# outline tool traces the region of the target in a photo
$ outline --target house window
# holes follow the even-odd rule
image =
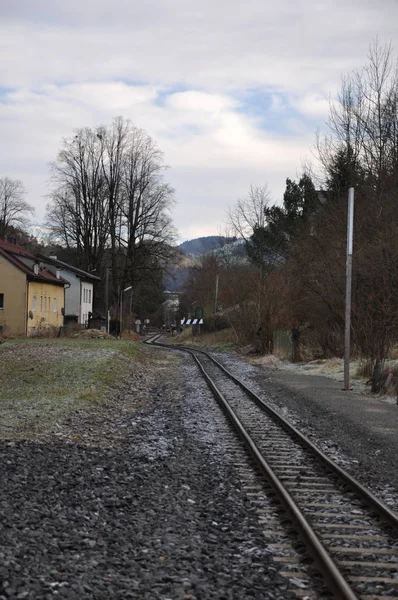
[[[53,312],[57,312],[57,298],[54,298],[53,301]]]
[[[4,293],[0,293],[0,310],[3,310],[4,308]]]
[[[43,296],[41,296],[40,299],[40,311],[43,312]]]
[[[91,289],[89,289],[89,293],[88,291],[89,295],[89,297],[88,302],[91,303]]]
[[[33,295],[32,302],[32,311],[35,312],[37,308],[37,296],[35,295]]]

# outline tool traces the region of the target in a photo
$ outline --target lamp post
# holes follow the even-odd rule
[[[123,309],[123,294],[128,291],[132,289],[132,286],[128,286],[128,287],[121,291],[120,294],[120,320],[119,318],[120,324],[120,336],[121,338],[122,331],[122,327]]]

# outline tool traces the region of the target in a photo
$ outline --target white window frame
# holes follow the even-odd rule
[[[53,299],[53,312],[55,312],[56,314],[57,310],[57,299],[55,296]]]
[[[32,298],[32,312],[36,312],[37,308],[37,295],[33,295]]]

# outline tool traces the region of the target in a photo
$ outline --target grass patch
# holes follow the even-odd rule
[[[71,415],[79,411],[88,411],[92,408],[108,401],[112,390],[120,385],[132,373],[135,364],[145,362],[147,351],[144,345],[128,340],[86,339],[66,339],[29,339],[7,341],[0,345],[0,438],[9,438],[22,437],[30,433],[40,434],[51,430]]]
[[[226,351],[236,349],[236,338],[232,329],[225,329],[214,332],[206,332],[194,337],[190,327],[187,327],[182,333],[175,337],[170,339],[170,343],[173,343],[177,345],[183,345],[196,346],[216,351]]]

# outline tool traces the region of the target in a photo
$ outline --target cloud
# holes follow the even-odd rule
[[[302,161],[310,158],[316,126],[323,124],[328,113],[328,97],[338,89],[341,75],[365,63],[369,43],[379,31],[382,41],[397,40],[395,24],[398,16],[398,3],[394,0],[383,0],[377,4],[368,0],[336,0],[333,6],[314,0],[281,0],[277,3],[267,3],[257,0],[218,2],[203,0],[200,4],[187,0],[149,0],[140,3],[117,0],[69,0],[68,4],[47,0],[2,0],[2,20],[0,27],[0,149],[2,155],[2,173],[23,179],[29,193],[28,200],[37,206],[39,219],[43,217],[49,173],[48,163],[55,159],[63,137],[72,135],[76,128],[107,123],[120,114],[146,130],[157,142],[171,168],[165,175],[175,188],[178,204],[174,214],[176,223],[184,237],[216,232],[227,208],[253,184],[269,184],[276,200],[281,198],[286,177],[295,177]]]
[[[285,0],[272,4],[256,0],[242,4],[236,0],[215,3],[205,0],[198,5],[188,1],[176,0],[168,2],[128,3],[121,0],[70,1],[64,5],[49,1],[34,3],[34,11],[31,2],[6,2],[5,16],[0,27],[0,79],[9,86],[35,85],[39,82],[126,79],[143,82],[184,83],[188,86],[227,90],[261,85],[300,90],[329,85],[341,69],[351,69],[366,52],[368,44],[378,30],[382,29],[387,37],[396,38],[394,15],[398,17],[397,8],[391,3],[380,3],[376,6],[366,2],[349,2],[337,0],[332,7],[314,0],[302,0],[295,3]]]
[[[0,125],[4,135],[0,140],[0,152],[7,157],[4,166],[8,173],[24,180],[29,192],[29,200],[37,206],[39,219],[43,218],[49,177],[48,163],[55,159],[62,138],[72,135],[76,128],[107,123],[119,112],[149,132],[164,152],[166,163],[173,167],[165,176],[176,189],[178,204],[175,214],[177,227],[183,232],[187,231],[187,217],[193,221],[189,229],[191,236],[194,229],[199,236],[203,227],[216,229],[224,219],[227,207],[246,191],[251,183],[263,183],[267,180],[274,184],[292,172],[301,156],[305,155],[311,136],[300,139],[289,139],[257,129],[256,120],[237,110],[242,104],[227,95],[205,93],[194,91],[169,93],[160,105],[158,101],[165,89],[151,86],[131,86],[117,81],[85,84],[72,84],[64,86],[46,85],[34,92],[23,90],[8,93],[0,106]],[[213,217],[209,222],[209,212],[197,211],[197,205],[203,206],[207,202]]]
[[[324,121],[328,116],[330,109],[330,103],[329,98],[319,94],[311,94],[309,95],[304,95],[295,99],[292,99],[291,104],[298,112],[312,119],[316,119],[320,122]]]
[[[177,110],[193,112],[202,112],[213,113],[228,109],[235,107],[238,103],[231,98],[213,93],[213,94],[193,90],[189,91],[175,93],[169,96],[167,100],[167,104],[169,107]]]

